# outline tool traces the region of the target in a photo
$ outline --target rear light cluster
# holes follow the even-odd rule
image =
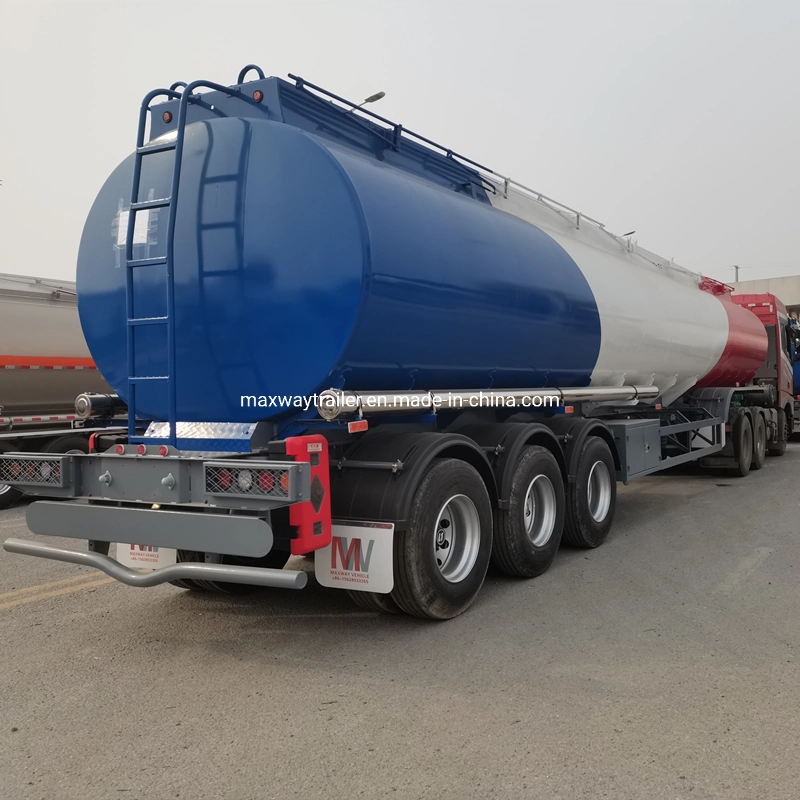
[[[287,498],[289,494],[290,473],[286,469],[280,468],[272,469],[235,467],[207,466],[205,473],[205,491],[210,494],[222,494],[241,495],[259,497],[267,496],[277,498]]]
[[[132,446],[127,447],[123,444],[117,444],[115,447],[115,453],[118,455],[124,455],[127,453],[132,454],[135,452],[138,456],[153,455],[157,454],[163,457],[169,456],[169,448],[165,445],[161,445],[156,448],[154,446],[150,446],[149,451],[147,446],[143,444],[138,444],[134,451]]]
[[[0,460],[0,483],[47,485],[62,486],[61,462],[60,458],[27,458],[23,457],[17,458],[5,457]]]

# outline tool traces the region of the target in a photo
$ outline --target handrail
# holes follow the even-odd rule
[[[240,70],[237,80],[237,85],[244,83],[244,79],[250,70],[255,70],[258,75],[260,80],[265,80],[265,75],[262,69],[258,65],[252,64],[248,64]]]
[[[460,154],[374,112],[291,73],[287,75],[299,89],[311,89],[350,107],[346,113],[357,112],[390,126],[394,130],[395,140],[404,134],[439,150],[448,158],[457,160],[476,169],[485,180],[490,176],[501,183],[496,187],[507,199],[509,188],[514,189],[572,222],[580,229],[581,222],[586,222],[594,226],[630,252],[659,268],[672,269],[700,279],[700,274],[674,263],[673,259],[654,260],[640,252],[636,244],[628,237],[622,237],[608,230],[605,224],[569,206]]]
[[[167,279],[167,343],[169,420],[171,424],[170,443],[177,446],[177,408],[175,318],[174,254],[174,234],[177,217],[177,209],[187,112],[188,105],[201,99],[192,92],[201,87],[223,92],[231,96],[240,96],[241,90],[236,87],[226,87],[211,81],[197,80],[188,84],[181,93],[176,125],[177,132],[170,199],[172,207],[168,216],[168,225],[166,239],[166,256],[169,273]]]
[[[385,123],[394,129],[397,135],[405,134],[425,143],[442,150],[448,158],[456,158],[477,168],[496,175],[492,170],[464,156],[446,148],[433,141],[367,109],[330,92],[295,75],[289,73],[288,78],[296,81],[297,87],[301,89],[308,87],[351,107],[348,112],[356,111]]]

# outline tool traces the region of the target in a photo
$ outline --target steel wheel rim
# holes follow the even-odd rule
[[[9,491],[10,491],[11,487],[9,484],[4,483],[0,483],[0,495],[2,495]]]
[[[557,509],[555,489],[547,476],[539,474],[531,482],[526,493],[523,509],[523,516],[526,535],[535,547],[544,546],[550,539],[555,528]]]
[[[457,583],[465,579],[471,572],[478,558],[481,540],[481,529],[480,520],[476,506],[466,495],[455,495],[446,501],[440,510],[434,528],[434,538],[433,543],[435,560],[440,573],[445,580],[451,583]]]
[[[587,490],[587,496],[589,512],[593,520],[598,523],[602,522],[608,514],[611,503],[611,478],[607,465],[602,461],[596,461],[592,466],[589,474]]]
[[[763,424],[757,425],[756,440],[756,448],[759,458],[765,454],[766,446],[766,430]]]

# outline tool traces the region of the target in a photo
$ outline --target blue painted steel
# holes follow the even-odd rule
[[[138,375],[170,375],[180,421],[245,421],[274,418],[307,418],[310,411],[283,404],[243,409],[241,395],[303,397],[336,385],[352,390],[586,386],[600,350],[600,321],[592,293],[578,266],[552,238],[532,225],[492,208],[476,171],[275,78],[246,83],[248,98],[257,87],[265,94],[262,105],[216,92],[204,94],[200,106],[187,105],[184,151],[180,164],[180,200],[173,213],[175,370],[169,371],[169,348],[158,326],[138,326],[133,361]],[[119,166],[102,189],[88,217],[79,253],[78,290],[81,319],[92,354],[109,383],[125,396],[125,278],[120,273],[114,226],[129,193],[133,156]],[[132,292],[138,317],[169,314],[163,276],[154,266],[133,269]],[[151,154],[141,172],[142,197],[168,197],[175,151]],[[137,386],[136,403],[140,416],[170,418],[168,386],[151,383]],[[154,209],[147,243],[132,245],[136,259],[159,257],[167,246],[167,214]]]

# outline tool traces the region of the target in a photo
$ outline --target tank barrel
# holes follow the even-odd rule
[[[0,426],[40,426],[62,424],[72,417],[75,398],[79,393],[112,391],[92,359],[80,325],[74,282],[29,276],[0,273]]]
[[[307,106],[310,84],[267,78],[262,85],[203,92],[203,104],[216,106],[212,120],[188,89],[153,115],[152,143],[120,163],[99,193],[85,224],[77,267],[81,321],[96,367],[130,405],[130,418],[189,423],[244,423],[306,417],[293,399],[317,398],[328,386],[357,393],[357,408],[341,407],[336,398],[315,404],[321,416],[419,414],[437,387],[462,387],[462,391],[435,392],[439,411],[477,407],[472,387],[510,387],[521,400],[556,394],[566,403],[641,402],[643,387],[667,407],[692,387],[744,385],[753,380],[767,352],[767,332],[753,313],[731,301],[728,289],[606,230],[598,221],[505,179],[450,151],[385,120],[375,129],[331,93]],[[216,170],[226,177],[224,194],[206,176],[212,152]],[[128,269],[107,269],[124,245]],[[270,345],[257,344],[261,321],[270,326]],[[160,150],[174,148],[175,159],[155,159]],[[395,404],[383,399],[396,389],[405,396]],[[263,218],[269,208],[269,225],[246,224],[246,220]],[[291,111],[292,124],[279,123],[284,108]],[[182,209],[155,215],[170,202]],[[152,168],[139,174],[144,154]],[[180,198],[169,202],[178,179]]]

